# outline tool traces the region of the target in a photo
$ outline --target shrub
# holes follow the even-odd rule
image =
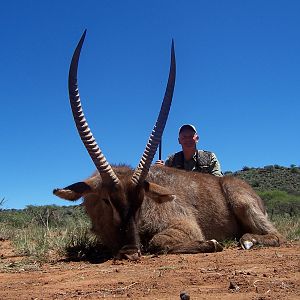
[[[288,194],[287,192],[278,190],[273,190],[269,191],[259,192],[260,197],[262,198],[271,217],[272,218],[274,214],[281,215],[288,214],[286,215],[292,216],[299,215],[300,213],[300,196],[296,195]]]
[[[232,175],[234,173],[230,171],[226,171],[225,170],[224,175]]]
[[[251,169],[249,168],[251,167],[245,166],[241,169],[244,171],[247,171]]]
[[[296,167],[292,167],[294,168],[291,168],[291,173],[300,173],[300,169]]]
[[[273,165],[267,165],[263,167],[265,168],[263,169],[270,170],[271,171],[275,169]]]

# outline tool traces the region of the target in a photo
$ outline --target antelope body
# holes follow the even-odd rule
[[[239,238],[243,248],[248,249],[256,243],[272,246],[278,246],[284,239],[268,220],[262,201],[250,186],[243,181],[231,176],[220,177],[194,172],[189,172],[162,166],[154,166],[150,167],[163,131],[168,115],[172,99],[175,81],[175,56],[173,42],[171,52],[171,64],[168,82],[161,110],[138,167],[134,170],[125,166],[111,167],[105,158],[90,131],[82,111],[77,84],[77,71],[79,56],[85,35],[84,33],[74,53],[69,74],[69,89],[70,101],[74,118],[79,134],[97,169],[96,173],[84,181],[75,183],[62,189],[54,189],[54,194],[62,198],[73,201],[83,197],[86,211],[91,219],[93,232],[101,238],[102,243],[109,247],[117,256],[135,259],[140,255],[141,250],[153,252],[180,253],[192,253],[221,251],[222,247],[216,240]]]

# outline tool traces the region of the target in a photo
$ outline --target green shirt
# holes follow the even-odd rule
[[[167,158],[164,165],[171,167],[182,169],[189,171],[195,171],[203,173],[208,173],[217,176],[223,176],[221,169],[220,164],[215,154],[211,152],[202,150],[197,150],[194,155],[192,159],[188,160],[188,161],[184,159],[184,156],[182,151],[176,153]]]

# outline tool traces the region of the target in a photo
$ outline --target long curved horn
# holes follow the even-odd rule
[[[111,181],[115,184],[119,184],[119,180],[109,163],[107,161],[97,143],[90,129],[86,120],[82,109],[78,86],[77,77],[78,63],[82,46],[86,35],[86,30],[85,30],[74,52],[71,63],[69,71],[68,85],[69,89],[69,95],[70,103],[72,110],[73,116],[78,132],[83,143],[101,176],[103,178],[108,178],[107,180]]]
[[[155,125],[150,136],[144,152],[138,166],[135,170],[131,180],[136,185],[141,183],[145,180],[149,170],[151,164],[162,136],[168,116],[172,100],[175,83],[176,73],[176,66],[174,45],[174,41],[172,39],[171,54],[171,59],[169,75],[168,81],[164,97],[158,117]]]

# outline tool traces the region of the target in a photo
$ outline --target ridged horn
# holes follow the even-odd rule
[[[83,143],[102,178],[103,179],[111,181],[115,184],[119,184],[119,180],[109,163],[107,161],[97,143],[90,129],[86,120],[82,109],[78,86],[77,77],[78,63],[82,46],[86,35],[86,30],[85,30],[74,52],[71,63],[69,71],[68,85],[69,89],[69,95],[70,103],[72,110],[73,116],[78,132]]]
[[[155,125],[150,136],[144,152],[138,166],[135,170],[133,175],[131,179],[132,182],[137,185],[141,183],[146,179],[148,172],[161,139],[165,126],[168,116],[172,101],[173,93],[175,84],[176,72],[176,65],[174,45],[174,41],[172,39],[171,54],[171,60],[168,81],[164,97],[158,117]]]

